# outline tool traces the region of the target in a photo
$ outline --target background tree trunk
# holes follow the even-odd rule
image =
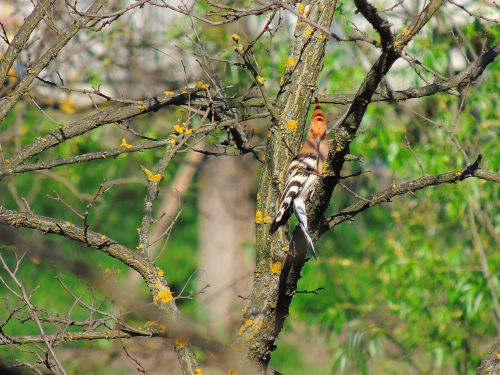
[[[244,302],[237,296],[246,296],[250,288],[252,272],[254,268],[255,208],[255,162],[249,158],[224,157],[208,157],[202,167],[200,181],[199,210],[200,262],[198,278],[200,289],[209,283],[210,287],[200,298],[200,305],[207,309],[209,329],[226,331],[235,323]]]

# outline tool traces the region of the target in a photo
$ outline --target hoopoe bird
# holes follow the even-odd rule
[[[315,108],[312,116],[310,128],[306,139],[297,155],[293,160],[288,168],[285,188],[281,196],[279,206],[279,210],[270,227],[270,233],[273,234],[277,229],[288,221],[293,211],[298,219],[301,228],[307,241],[311,248],[314,258],[317,259],[316,254],[312,240],[308,232],[306,209],[306,203],[313,194],[317,182],[322,173],[324,163],[328,156],[327,127],[325,115],[317,99],[316,98]]]

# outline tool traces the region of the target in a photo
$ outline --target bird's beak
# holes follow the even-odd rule
[[[315,139],[317,144],[319,147],[319,145],[321,141],[321,138],[318,134],[318,137],[317,135]]]

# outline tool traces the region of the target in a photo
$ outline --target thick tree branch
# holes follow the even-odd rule
[[[21,212],[10,210],[0,205],[0,224],[11,226],[35,229],[46,234],[57,234],[82,244],[102,251],[132,268],[145,277],[149,277],[150,270],[146,260],[142,256],[102,234],[88,230],[85,238],[83,228],[72,223],[38,215],[30,212]]]
[[[393,42],[394,37],[390,29],[391,25],[388,21],[382,18],[378,13],[377,9],[365,0],[355,0],[355,2],[357,9],[370,23],[373,27],[379,34],[381,39],[381,43],[384,50],[386,50],[390,47]]]

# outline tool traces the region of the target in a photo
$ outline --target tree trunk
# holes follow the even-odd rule
[[[495,343],[491,349],[487,357],[482,361],[480,366],[477,370],[477,375],[500,375],[500,337],[498,337]]]
[[[226,332],[235,324],[244,302],[238,297],[248,295],[254,267],[255,209],[255,162],[249,158],[237,158],[226,156],[208,158],[202,168],[200,179],[199,212],[199,228],[200,256],[198,280],[200,288],[211,285],[200,297],[200,305],[207,309],[209,329]]]

